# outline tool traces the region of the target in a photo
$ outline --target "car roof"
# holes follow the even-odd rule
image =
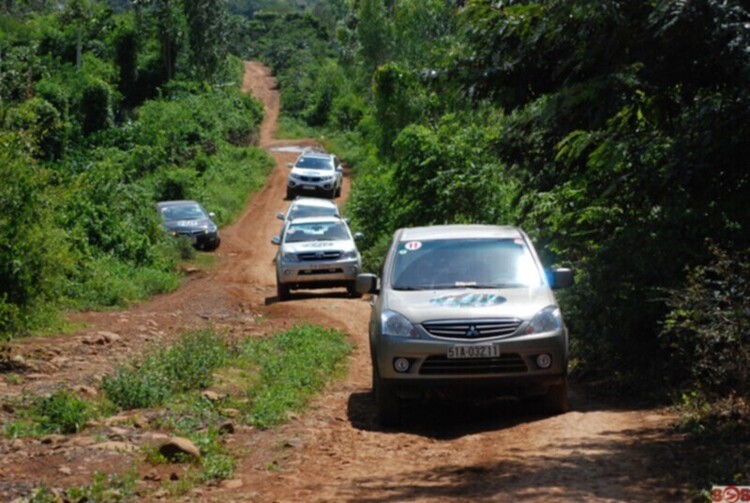
[[[156,203],[157,207],[180,206],[191,204],[199,205],[198,201],[190,200],[175,200],[173,201],[161,201]]]
[[[296,218],[289,221],[295,224],[314,223],[325,223],[338,222],[345,223],[341,217],[337,216],[316,216],[314,217],[306,217]]]
[[[400,229],[397,233],[399,241],[412,241],[450,239],[464,239],[493,238],[498,239],[519,238],[523,238],[524,234],[518,227],[474,224],[454,224],[450,225],[441,225],[407,228]]]
[[[329,207],[333,207],[338,209],[338,207],[334,201],[327,199],[311,197],[299,197],[292,201],[291,206],[297,205],[312,206]]]

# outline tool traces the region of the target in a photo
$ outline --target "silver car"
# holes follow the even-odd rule
[[[570,269],[556,269],[546,275],[531,242],[523,231],[513,226],[446,225],[401,229],[396,232],[386,257],[382,280],[371,274],[361,274],[357,281],[358,292],[375,294],[369,328],[373,375],[373,386],[379,422],[383,425],[394,425],[400,421],[400,398],[417,398],[429,389],[463,396],[476,393],[504,396],[541,396],[548,412],[559,413],[567,410],[568,333],[551,289],[572,285],[574,275]]]
[[[341,195],[343,179],[343,169],[338,158],[332,154],[311,149],[306,149],[297,159],[294,164],[289,163],[288,166],[291,170],[287,178],[287,186],[286,195],[287,199],[292,199],[296,195],[320,195],[332,199]]]
[[[360,239],[363,234],[357,233],[353,236],[344,220],[339,217],[308,217],[286,220],[281,236],[273,237],[272,243],[280,246],[276,256],[277,294],[279,300],[290,299],[290,289],[309,289],[336,287],[345,286],[351,296],[360,296],[356,289],[357,276],[361,271],[361,258],[354,239]]]

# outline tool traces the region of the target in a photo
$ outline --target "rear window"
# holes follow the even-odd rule
[[[306,223],[291,224],[288,228],[285,237],[285,242],[329,241],[332,240],[349,240],[350,238],[344,223],[338,222]]]
[[[397,290],[444,289],[456,288],[516,288],[541,285],[543,280],[538,267],[525,242],[521,239],[480,239],[472,240],[462,239],[457,240],[406,241],[398,243],[393,265],[391,279],[392,287]]]

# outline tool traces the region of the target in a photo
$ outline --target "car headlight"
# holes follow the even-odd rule
[[[293,263],[301,262],[300,261],[299,257],[294,253],[287,252],[282,254],[282,262]]]
[[[418,332],[412,323],[405,317],[399,313],[389,310],[384,310],[381,314],[381,331],[383,335],[394,337],[409,337],[414,338],[418,337]]]
[[[527,331],[528,334],[551,332],[559,330],[562,326],[562,318],[560,310],[557,306],[548,306],[534,315],[529,324]]]
[[[341,258],[344,259],[355,259],[359,256],[357,250],[349,250],[351,251],[346,251],[341,254]]]

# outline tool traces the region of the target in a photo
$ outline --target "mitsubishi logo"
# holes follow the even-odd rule
[[[471,325],[465,334],[465,337],[470,338],[472,338],[479,337],[479,333],[474,325]]]

